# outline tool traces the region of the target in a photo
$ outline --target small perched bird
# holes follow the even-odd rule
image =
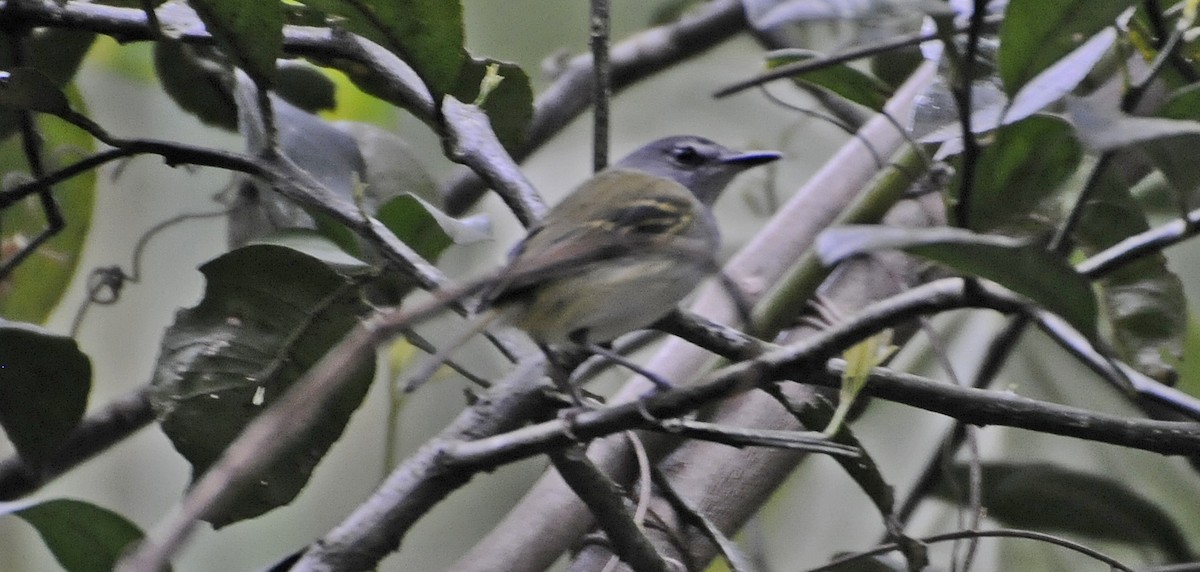
[[[614,359],[621,360],[597,344],[648,326],[666,315],[703,280],[715,272],[720,233],[710,208],[730,181],[744,170],[780,159],[780,153],[769,151],[737,152],[699,136],[673,136],[650,142],[580,185],[533,227],[511,253],[510,261],[497,282],[483,297],[480,310],[490,309],[467,335],[476,334],[497,318],[528,333],[538,344],[577,344]],[[450,346],[433,357],[439,364],[457,345]]]
[[[514,249],[509,269],[518,274],[527,266],[559,265],[563,271],[545,276],[533,271],[528,278],[502,282],[488,300],[508,323],[525,331],[538,342],[550,344],[569,342],[584,344],[610,341],[622,334],[648,326],[674,309],[677,303],[716,270],[715,259],[721,237],[710,208],[728,183],[741,171],[779,159],[776,152],[735,152],[700,136],[676,136],[653,141],[585,182],[548,213]]]

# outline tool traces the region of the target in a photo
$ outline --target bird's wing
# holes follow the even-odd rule
[[[510,251],[510,261],[500,281],[484,299],[491,303],[501,303],[546,280],[558,276],[575,274],[588,265],[628,255],[631,249],[651,248],[674,237],[689,236],[704,208],[685,187],[672,181],[637,171],[613,170],[599,174],[555,206],[544,222],[532,227],[528,235]]]

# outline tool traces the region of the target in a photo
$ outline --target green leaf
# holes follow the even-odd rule
[[[73,79],[95,38],[94,33],[56,28],[42,28],[22,37],[26,47],[27,59],[23,65],[37,70],[49,78],[56,87],[65,88]],[[18,124],[16,111],[0,110],[0,139],[6,138],[16,130]],[[15,67],[10,50],[12,45],[11,38],[6,34],[0,34],[0,69],[8,70]]]
[[[436,260],[441,253],[452,244],[464,244],[487,239],[490,235],[477,225],[469,224],[449,216],[414,195],[406,194],[396,197],[380,207],[377,218],[403,241],[428,260]]]
[[[1082,157],[1082,150],[1070,125],[1059,118],[1047,116],[1033,116],[1019,122],[1001,127],[990,144],[980,153],[977,159],[970,217],[971,227],[976,230],[985,231],[1025,218],[1047,198],[1053,196],[1060,186],[1076,169]],[[948,188],[956,191],[961,185],[960,168]]]
[[[22,458],[34,466],[41,464],[77,426],[85,411],[91,384],[91,366],[89,358],[81,352],[73,339],[55,335],[31,324],[19,324],[0,320],[0,424]]]
[[[208,31],[229,57],[253,79],[255,83],[264,88],[272,87],[276,75],[276,60],[282,52],[283,11],[280,2],[271,0],[261,1],[227,0],[188,0],[188,4],[196,11]]]
[[[40,323],[46,319],[62,297],[75,273],[84,242],[89,233],[95,196],[96,171],[88,171],[53,186],[54,195],[65,221],[65,227],[22,262],[0,286],[0,317],[15,321]],[[47,170],[58,169],[77,160],[94,149],[95,141],[88,134],[56,117],[45,114],[36,116],[35,121],[43,140],[43,161]],[[0,249],[5,257],[34,238],[47,227],[48,222],[38,197],[32,194],[0,212]],[[6,184],[27,178],[29,170],[18,138],[11,138],[0,145],[0,173],[4,174]],[[82,101],[72,88],[67,93],[73,109],[85,113]]]
[[[179,452],[193,465],[193,480],[203,474],[257,414],[277,400],[370,310],[361,298],[358,286],[316,259],[285,247],[253,244],[233,251],[200,267],[207,280],[205,295],[198,306],[181,311],[165,334],[152,385],[151,402],[160,417],[162,428]],[[299,440],[220,511],[205,518],[218,527],[258,515],[292,501],[306,483],[315,466],[341,434],[352,413],[362,402],[373,376],[374,362],[362,363],[318,420]]]
[[[70,112],[70,106],[67,97],[51,79],[37,69],[31,68],[17,68],[0,77],[0,107],[12,109],[22,109],[58,115],[63,115]]]
[[[378,206],[404,193],[410,193],[440,208],[441,195],[437,184],[407,141],[395,133],[366,122],[342,121],[334,124],[337,128],[353,137],[356,142],[365,167],[365,172],[363,177],[365,202],[371,207],[370,212],[376,212]]]
[[[1184,136],[1200,136],[1200,121],[1171,119],[1159,117],[1143,117],[1127,115],[1114,108],[1102,108],[1090,99],[1080,98],[1067,98],[1066,102],[1070,120],[1075,127],[1079,138],[1091,151],[1102,152],[1169,137]]]
[[[1101,59],[1105,56],[1116,41],[1118,34],[1114,28],[1106,28],[1093,36],[1077,48],[1042,71],[1024,85],[1013,97],[1001,120],[1002,124],[1013,123],[1040,111],[1057,102],[1077,88]]]
[[[1100,540],[1119,542],[1140,549],[1147,545],[1157,546],[1174,562],[1190,561],[1195,559],[1185,535],[1167,513],[1157,505],[1123,483],[1099,475],[1077,471],[1047,463],[1029,463],[989,462],[982,465],[982,501],[989,517],[1000,521],[1011,527],[1059,533],[1069,533]],[[950,468],[960,491],[967,486],[968,467],[961,465]],[[941,498],[957,500],[950,487],[944,484],[934,491]]]
[[[830,90],[846,99],[880,112],[894,92],[889,85],[874,76],[844,64],[840,64],[812,71],[793,77],[796,82],[814,85]],[[771,51],[766,56],[767,69],[772,69],[789,64],[819,59],[822,55],[808,50],[794,49]]]
[[[498,66],[498,73],[503,78],[487,95],[481,106],[488,117],[492,127],[504,148],[511,153],[515,152],[522,142],[533,114],[533,94],[529,79],[523,70],[515,64],[488,59],[469,59],[464,64],[452,94],[461,101],[468,102],[476,101],[489,66]]]
[[[1155,115],[1173,119],[1185,119],[1200,120],[1200,84],[1192,84],[1170,94],[1167,100]]]
[[[465,58],[462,6],[460,0],[303,0],[304,4],[342,18],[337,25],[371,40],[395,54],[412,67],[436,96],[450,92],[458,77]]]
[[[1196,169],[1194,154],[1200,143],[1200,135],[1181,135],[1155,140],[1139,145],[1138,149],[1147,155],[1179,197],[1183,197],[1183,204],[1190,204],[1200,190],[1200,169]],[[1173,93],[1157,114],[1161,117],[1179,120],[1200,120],[1200,83]]]
[[[227,85],[232,73],[214,59],[214,48],[188,45],[178,41],[161,41],[154,44],[153,60],[158,79],[167,95],[184,110],[193,114],[205,124],[235,131],[238,125],[236,105]]]
[[[1146,255],[1115,270],[1097,281],[1100,294],[1100,307],[1112,329],[1113,344],[1118,356],[1141,372],[1159,381],[1169,383],[1176,378],[1175,368],[1182,358],[1187,332],[1187,303],[1181,280],[1169,269],[1164,255],[1156,253]],[[1146,214],[1117,175],[1108,171],[1098,181],[1099,186],[1087,204],[1074,235],[1084,251],[1091,253],[1113,246],[1128,237],[1151,228]]]
[[[281,246],[297,251],[316,259],[345,275],[356,275],[371,271],[371,265],[349,254],[336,243],[325,236],[315,231],[304,229],[288,229],[253,241],[252,244],[261,244]]]
[[[999,34],[998,68],[1005,90],[1010,95],[1015,94],[1033,78],[1075,49],[1085,40],[1091,37],[1105,27],[1113,25],[1118,15],[1132,4],[1132,0],[1011,0],[1007,6]]]
[[[979,234],[950,227],[913,229],[868,225],[851,225],[829,229],[818,235],[817,252],[825,264],[831,265],[852,256],[882,249],[898,249],[942,263],[968,275],[991,280],[1032,300],[1060,316],[1090,339],[1095,339],[1097,310],[1095,296],[1088,281],[1062,258],[1032,244],[1004,236]]]
[[[12,512],[34,527],[61,566],[68,572],[107,572],[113,570],[117,562],[130,544],[143,538],[143,533],[135,524],[116,513],[87,502],[65,499],[58,499],[43,502]]]
[[[279,66],[276,89],[279,96],[301,109],[310,113],[335,109],[336,105],[336,88],[332,80],[316,67],[304,63],[290,62],[281,62]]]

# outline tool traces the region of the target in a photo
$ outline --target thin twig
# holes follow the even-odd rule
[[[1019,538],[1035,540],[1059,546],[1078,552],[1124,572],[1134,572],[1132,568],[1109,556],[1084,545],[1051,535],[1033,531],[1009,529],[996,529],[994,530],[970,530],[929,536],[921,539],[922,542],[933,543],[958,540],[966,538],[983,538],[987,537],[1006,538]],[[880,555],[897,550],[900,546],[895,543],[888,543],[871,550],[857,553],[837,559],[823,566],[807,570],[807,572],[827,572],[838,569],[849,562]]]
[[[913,46],[938,38],[938,32],[927,32],[902,36],[878,43],[815,59],[797,62],[780,66],[753,78],[732,84],[714,92],[714,97],[721,98],[780,79],[791,77],[890,52],[903,48]],[[985,22],[992,27],[1002,21],[1002,16],[988,16]],[[968,26],[961,26],[954,31],[957,33],[965,33]]]
[[[612,72],[609,57],[611,26],[610,0],[590,0],[590,49],[592,57],[594,74],[592,96],[593,102],[593,172],[599,172],[608,166],[610,111],[610,100],[612,89]]]
[[[605,533],[614,552],[635,570],[654,572],[668,572],[670,568],[646,537],[626,505],[624,495],[618,486],[587,459],[584,447],[578,445],[548,452],[553,464],[565,481],[585,503],[596,517],[597,523]]]

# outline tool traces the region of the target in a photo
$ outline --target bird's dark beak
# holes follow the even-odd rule
[[[748,168],[772,162],[781,158],[783,154],[773,151],[751,151],[749,152],[737,153],[731,154],[721,158],[720,162],[723,164],[735,165],[741,168]]]

